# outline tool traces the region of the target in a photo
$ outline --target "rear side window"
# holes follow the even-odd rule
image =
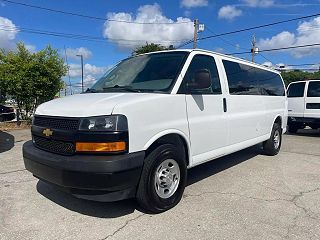
[[[298,97],[302,97],[304,96],[305,82],[302,82],[298,83],[294,83],[289,86],[288,91],[288,96],[289,98]]]
[[[308,91],[307,93],[307,97],[320,97],[320,81],[311,81],[313,82],[309,82]]]
[[[223,60],[224,67],[226,72],[229,86],[229,90],[230,94],[235,95],[260,95],[260,91],[259,91],[257,79],[254,76],[253,71],[254,73],[254,69],[253,67],[238,63],[229,61]]]
[[[206,55],[195,55],[192,60],[185,75],[181,86],[179,90],[179,93],[187,93],[186,86],[187,83],[192,83],[190,82],[194,81],[195,72],[199,70],[204,70],[202,69],[209,70],[212,81],[212,86],[210,89],[206,90],[202,93],[198,93],[201,94],[221,94],[221,88],[219,76],[215,60],[213,57]]]
[[[257,95],[280,96],[285,96],[285,91],[284,86],[281,78],[279,74],[254,67],[230,61],[223,60],[223,62],[227,76],[229,85],[229,90],[230,94],[235,95]]]
[[[284,96],[285,94],[285,88],[282,80],[279,74],[260,69],[259,69],[257,74],[259,87],[262,95],[277,96]]]

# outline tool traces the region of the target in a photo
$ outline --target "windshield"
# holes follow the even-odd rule
[[[92,92],[126,91],[139,92],[163,92],[168,93],[173,85],[181,69],[188,54],[188,52],[180,52],[169,52],[149,54],[134,57],[123,60],[117,65],[106,73],[103,77],[96,82],[90,90]]]

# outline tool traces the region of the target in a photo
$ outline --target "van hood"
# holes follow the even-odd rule
[[[108,115],[112,114],[114,108],[117,104],[138,99],[151,97],[151,94],[145,93],[87,93],[85,94],[78,94],[66,97],[55,99],[51,101],[41,104],[37,109],[35,113],[37,115],[57,116],[66,117],[84,117],[104,115]]]

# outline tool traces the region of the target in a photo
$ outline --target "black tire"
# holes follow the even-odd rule
[[[292,134],[298,133],[297,132],[299,128],[297,125],[290,124],[289,126],[288,124],[288,132]]]
[[[263,144],[263,149],[265,154],[271,156],[277,155],[279,152],[281,147],[282,139],[282,130],[279,124],[274,122],[270,138],[266,141]],[[276,143],[275,137],[277,136],[278,141]]]
[[[182,197],[185,188],[187,177],[187,167],[185,159],[185,155],[184,151],[172,144],[164,144],[154,149],[147,157],[146,157],[137,191],[136,196],[137,202],[143,209],[153,213],[160,213],[166,211],[171,208],[178,204]],[[180,180],[177,188],[174,193],[172,190],[173,195],[167,198],[163,198],[158,195],[156,191],[155,182],[155,175],[161,163],[169,159],[173,159],[178,165],[180,170]]]

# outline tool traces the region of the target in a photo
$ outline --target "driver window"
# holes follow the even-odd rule
[[[195,81],[194,78],[196,72],[204,69],[209,71],[212,81],[212,86],[210,89],[206,90],[202,93],[200,94],[221,94],[221,88],[219,76],[216,64],[214,58],[210,56],[204,55],[195,55],[193,58],[185,75],[182,83],[178,92],[179,93],[187,93],[186,84],[191,82],[190,86]]]

